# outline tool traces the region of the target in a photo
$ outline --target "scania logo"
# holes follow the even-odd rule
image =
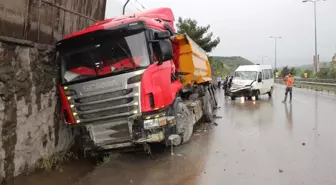
[[[93,91],[98,89],[111,88],[117,88],[122,86],[122,84],[114,80],[110,80],[106,81],[94,83],[87,84],[82,86],[83,91],[86,92]]]

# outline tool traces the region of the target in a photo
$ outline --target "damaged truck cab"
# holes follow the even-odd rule
[[[64,122],[70,125],[76,125],[83,129],[84,150],[104,150],[131,147],[136,145],[157,142],[161,142],[167,145],[173,144],[177,145],[190,140],[193,124],[204,115],[204,110],[208,112],[207,117],[211,114],[216,102],[211,84],[211,72],[205,52],[202,50],[185,35],[176,35],[173,24],[174,17],[170,8],[159,8],[126,16],[122,16],[99,22],[90,27],[67,36],[56,44],[58,55],[57,60],[60,64],[61,82],[59,86],[62,113]],[[195,62],[190,55],[196,54],[199,59]],[[185,59],[186,55],[191,58]]]

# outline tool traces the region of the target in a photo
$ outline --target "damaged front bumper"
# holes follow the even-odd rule
[[[243,87],[231,88],[228,94],[229,94],[229,96],[237,97],[241,97],[252,96],[253,95],[253,91],[252,86],[247,86]]]
[[[174,116],[162,116],[152,115],[154,116],[143,118],[145,119],[140,118],[132,120],[128,120],[128,128],[124,127],[117,132],[116,128],[119,127],[120,129],[120,124],[117,126],[113,126],[118,124],[118,121],[114,121],[108,125],[90,125],[86,126],[87,134],[86,141],[85,150],[111,150],[116,149],[129,148],[134,147],[140,144],[166,142],[164,143],[168,144],[168,138],[175,130],[176,122]],[[117,134],[123,132],[126,134]],[[128,132],[129,134],[125,133]]]

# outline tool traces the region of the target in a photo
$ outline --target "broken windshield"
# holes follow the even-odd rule
[[[245,80],[256,80],[257,76],[257,72],[255,71],[236,71],[235,73],[235,77],[236,79]]]
[[[64,82],[73,82],[79,80],[87,79],[103,75],[119,73],[121,72],[139,68],[146,67],[150,64],[144,31],[140,33],[123,37],[116,38],[103,38],[89,45],[78,48],[62,53],[62,62],[63,74],[62,74]]]

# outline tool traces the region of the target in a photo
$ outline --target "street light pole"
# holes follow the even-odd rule
[[[281,39],[283,37],[278,37],[272,36],[269,38],[274,39],[275,49],[275,72],[277,69],[277,39]]]
[[[262,62],[261,64],[264,64],[264,59],[268,57],[266,56],[261,55],[263,56],[261,56]]]
[[[314,73],[319,72],[319,59],[317,47],[317,18],[316,3],[319,1],[327,1],[325,0],[304,0],[301,2],[305,3],[310,2],[314,4],[314,23],[315,39],[315,47],[314,64]]]

